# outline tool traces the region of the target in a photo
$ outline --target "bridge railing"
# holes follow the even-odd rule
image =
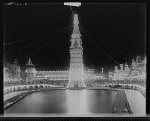
[[[55,85],[41,84],[34,84],[26,85],[28,84],[24,84],[22,85],[13,85],[5,87],[4,88],[4,101],[5,101],[19,95],[26,93],[28,93],[36,91],[48,90],[52,88],[60,88],[65,87],[60,85]]]
[[[95,86],[95,84],[98,85],[96,84],[101,85],[105,84],[103,85],[108,84],[132,84],[139,85],[145,87],[146,87],[146,80],[95,80],[91,82],[88,83],[93,83]]]
[[[117,85],[115,86],[119,85],[121,85],[117,87],[120,88],[127,89],[136,90],[140,91],[141,94],[145,97],[146,97],[146,80],[104,80],[106,81],[102,80],[97,80],[93,81],[85,84],[90,87],[92,86],[93,87],[97,86],[95,87],[99,86],[97,87],[104,87],[117,88],[113,86]]]

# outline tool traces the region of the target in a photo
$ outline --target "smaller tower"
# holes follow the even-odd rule
[[[33,64],[32,63],[30,57],[29,60],[27,64],[26,65],[26,72],[25,70],[26,76],[28,81],[32,81],[34,78],[36,73],[36,69],[35,69]]]
[[[21,74],[20,66],[17,59],[15,59],[15,61],[13,65],[14,74],[14,78],[18,79],[18,81],[21,77],[20,72]]]
[[[120,67],[122,71],[123,69],[123,64],[120,64]]]
[[[135,70],[135,66],[136,64],[133,58],[132,61],[132,65],[131,65],[133,70]]]

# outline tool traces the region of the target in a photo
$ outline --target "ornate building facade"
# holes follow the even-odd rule
[[[132,64],[129,68],[126,62],[125,65],[125,66],[122,64],[120,64],[120,68],[119,70],[117,66],[115,66],[114,74],[113,72],[113,78],[111,79],[116,80],[132,79],[130,80],[134,79],[139,79],[139,80],[141,79],[146,80],[146,58],[142,61],[140,56],[138,56],[137,55],[136,60],[132,59]]]
[[[20,71],[21,73],[20,67],[16,59],[14,63],[14,64],[7,63],[6,67],[3,68],[4,79],[5,81],[9,79],[10,80],[19,80],[21,78]]]

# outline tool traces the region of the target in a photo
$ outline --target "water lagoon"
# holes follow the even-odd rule
[[[104,114],[110,113],[111,115],[112,111],[112,107],[117,91],[105,90],[90,90],[84,89],[82,90],[52,90],[48,91],[36,92],[30,94],[22,99],[12,106],[6,110],[5,109],[5,113],[6,115],[13,114],[19,115],[30,114],[34,115],[39,114],[85,114],[95,114],[106,113]]]
[[[70,116],[74,115],[81,116],[79,115],[90,116],[112,116],[112,108],[115,98],[117,94],[117,91],[102,89],[95,89],[87,90],[89,89],[77,90],[71,90],[67,89],[65,90],[61,90],[53,89],[53,90],[37,92],[32,93],[28,95],[4,111],[5,115],[9,115],[22,116],[60,116],[58,115],[65,116]],[[144,116],[146,113],[146,99],[139,91],[131,90],[125,90],[123,89],[125,92],[130,105],[131,110],[132,110],[135,115]]]

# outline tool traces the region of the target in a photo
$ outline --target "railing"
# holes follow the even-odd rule
[[[34,84],[26,85],[28,84],[25,84],[21,85],[12,85],[5,87],[3,87],[5,88],[3,89],[8,88],[7,92],[6,89],[4,92],[4,101],[6,101],[16,96],[24,94],[23,95],[25,94],[23,93],[29,93],[33,92],[38,91],[48,90],[54,88],[62,88],[65,86],[59,85],[55,85],[41,84]]]
[[[108,87],[108,86],[112,88],[114,87],[111,85],[123,85],[125,86],[119,88],[128,89],[141,91],[140,92],[145,98],[146,96],[146,80],[94,80],[90,82],[86,82],[87,87],[96,87],[94,86],[98,87],[96,86],[101,87]],[[139,87],[136,89],[137,88],[132,88],[132,86],[135,87]],[[128,85],[126,88],[125,85]]]
[[[87,82],[85,83],[87,87],[94,86],[102,86],[117,85],[128,85],[133,84],[131,85],[135,86],[137,85],[141,87],[142,88],[138,90],[144,95],[146,95],[146,85],[145,81],[131,80],[133,81],[125,80],[100,80],[102,81],[98,80],[96,80],[92,82]],[[23,83],[21,84],[20,82],[16,83],[12,83],[4,85],[4,89],[6,88],[18,86],[31,86],[42,85],[46,85],[52,87],[64,87],[68,84],[65,82],[61,82],[61,84],[59,85],[55,85],[51,83],[47,83],[47,81],[42,81],[44,82],[40,81],[36,81],[38,82],[29,82]],[[9,94],[9,92],[5,92],[4,95],[7,94]],[[12,89],[12,93],[14,91],[16,91]],[[129,88],[127,89],[131,89],[133,88]],[[23,90],[22,88],[21,90]],[[10,92],[11,94],[11,91]]]

